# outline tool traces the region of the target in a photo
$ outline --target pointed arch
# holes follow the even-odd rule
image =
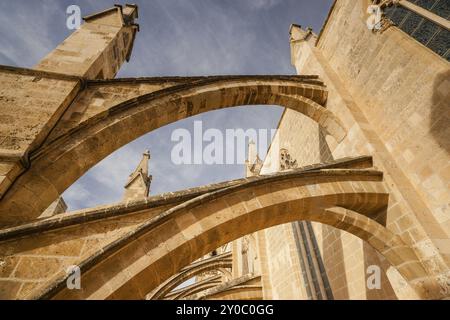
[[[421,297],[435,297],[439,295],[432,283],[424,283],[427,274],[412,250],[397,236],[369,217],[386,208],[388,196],[381,181],[381,173],[370,170],[323,170],[304,173],[298,176],[287,173],[278,174],[258,179],[256,183],[250,181],[240,185],[205,194],[175,207],[150,220],[134,231],[108,246],[81,264],[85,288],[76,292],[68,290],[64,287],[64,278],[59,280],[52,286],[43,290],[37,297],[63,299],[122,299],[126,298],[139,299],[183,267],[217,247],[242,236],[275,225],[303,219],[328,224],[351,233],[366,241],[382,254],[419,293]]]
[[[187,280],[195,276],[211,270],[221,270],[221,268],[232,268],[232,256],[230,251],[226,253],[203,260],[195,262],[184,268],[178,273],[168,279],[156,288],[146,296],[146,299],[151,300],[155,300],[164,298],[167,294]]]

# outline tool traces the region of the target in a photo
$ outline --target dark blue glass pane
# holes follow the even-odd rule
[[[437,0],[417,0],[413,3],[425,9],[429,10],[434,4]]]
[[[412,35],[415,39],[422,43],[426,45],[427,43],[436,32],[438,30],[439,26],[433,23],[426,19]]]
[[[386,7],[383,12],[385,16],[391,20],[392,16],[396,9],[396,7],[394,6],[389,6],[391,7]]]
[[[450,49],[450,31],[447,30],[442,28],[439,28],[440,30],[438,34],[432,39],[428,45],[429,48],[438,54],[442,56]]]
[[[425,19],[413,12],[410,12],[407,17],[400,26],[401,29],[405,32],[411,35]]]
[[[403,20],[408,13],[409,11],[403,8],[404,7],[397,6],[394,11],[390,19],[396,24],[399,25]]]

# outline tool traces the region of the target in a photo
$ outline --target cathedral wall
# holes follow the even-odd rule
[[[258,242],[258,254],[262,276],[263,292],[264,299],[282,299],[286,300],[293,299],[304,299],[304,286],[302,285],[300,265],[298,259],[297,250],[293,236],[291,224],[285,224],[258,231],[256,235]]]
[[[37,140],[42,141],[53,125],[61,115],[62,111],[73,98],[77,91],[78,83],[76,79],[66,79],[36,74],[28,74],[19,70],[10,71],[6,68],[0,68],[0,115],[1,119],[0,128],[0,153],[4,154],[23,153],[27,151],[31,144]],[[22,130],[19,128],[25,128],[28,130]]]
[[[450,91],[450,72],[449,63],[395,27],[390,28],[381,34],[373,34],[363,27],[362,5],[353,6],[347,1],[340,1],[331,23],[319,42],[318,47],[331,66],[347,86],[349,92],[358,104],[386,149],[395,162],[397,175],[405,177],[402,183],[396,183],[412,195],[406,199],[412,203],[419,219],[429,236],[448,264],[449,260],[449,201],[448,197],[449,165],[449,140],[444,138],[449,134],[448,102]],[[338,45],[334,32],[341,35]],[[405,218],[397,227],[404,229]],[[348,25],[348,30],[342,27],[343,23]],[[409,235],[416,242],[415,235]]]
[[[388,266],[371,247],[355,236],[332,227],[318,223],[312,223],[314,231],[330,285],[335,299],[395,299],[396,297],[386,275]],[[273,164],[279,161],[279,149],[287,149],[292,159],[296,160],[299,167],[311,164],[332,160],[333,156],[317,123],[301,114],[292,110],[286,109],[281,120],[278,130],[264,163],[262,174],[270,172]],[[275,300],[289,294],[289,298],[307,299],[300,261],[299,251],[295,245],[293,231],[291,224],[281,225],[263,231],[268,244],[266,250],[270,280]],[[366,267],[374,264],[379,265],[381,269],[381,290],[366,290]],[[302,286],[296,295],[291,295],[294,291],[284,285],[289,278],[292,283]],[[276,257],[285,254],[290,249],[290,261],[277,261]],[[293,274],[281,271],[288,266],[292,269]],[[294,274],[296,282],[293,282]]]
[[[445,60],[396,27],[391,27],[381,33],[373,33],[365,26],[367,1],[339,0],[336,4],[329,21],[319,41],[317,47],[340,78],[369,121],[375,132],[388,151],[395,159],[399,167],[432,215],[428,219],[441,226],[443,231],[442,235],[450,236],[450,224],[448,188],[450,179],[450,142],[448,138],[450,131],[450,64]],[[441,245],[450,249],[450,242],[441,242]]]

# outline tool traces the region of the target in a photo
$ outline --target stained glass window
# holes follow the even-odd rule
[[[399,5],[395,6],[391,6],[384,9],[384,15],[394,23],[398,27],[406,33],[441,56],[450,61],[450,32],[432,21],[425,18],[412,11],[405,8]],[[450,0],[412,0],[411,2],[435,14],[448,19],[450,18]]]

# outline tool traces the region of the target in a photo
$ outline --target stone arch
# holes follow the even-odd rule
[[[175,207],[150,220],[132,232],[106,247],[80,264],[84,282],[82,290],[72,291],[65,289],[65,278],[58,279],[49,287],[42,290],[35,298],[78,299],[129,298],[133,299],[142,298],[150,291],[183,267],[221,245],[250,233],[272,226],[302,219],[328,224],[351,233],[366,241],[384,256],[419,294],[423,298],[435,298],[440,296],[439,289],[429,277],[411,248],[396,235],[369,217],[385,209],[388,201],[388,195],[381,181],[381,175],[378,171],[364,170],[322,170],[304,173],[297,177],[289,172],[265,177],[255,183],[251,181],[200,196]]]
[[[263,297],[261,281],[261,276],[249,274],[240,277],[224,283],[191,296],[187,297],[188,299],[199,300],[263,300]]]
[[[198,297],[199,300],[263,300],[262,287],[257,285],[241,285],[232,287],[219,292],[208,293],[214,291],[214,288],[206,290],[207,295]]]
[[[147,295],[145,299],[152,300],[161,299],[174,289],[187,280],[195,276],[203,273],[209,271],[216,270],[220,271],[224,268],[231,268],[232,266],[231,251],[211,258],[195,262],[188,266],[184,268],[178,273],[168,279]]]
[[[236,106],[251,105],[279,105],[296,110],[311,118],[322,126],[327,134],[340,141],[346,136],[346,129],[340,120],[323,106],[326,101],[327,93],[323,84],[313,77],[305,77],[229,76],[195,81],[189,84],[183,84],[135,97],[96,113],[49,141],[31,155],[31,165],[12,185],[0,203],[0,224],[12,224],[30,220],[37,217],[67,188],[93,166],[115,150],[142,135],[162,126],[203,112]]]
[[[231,268],[219,268],[217,271],[222,274],[225,279],[232,279],[232,277]]]

